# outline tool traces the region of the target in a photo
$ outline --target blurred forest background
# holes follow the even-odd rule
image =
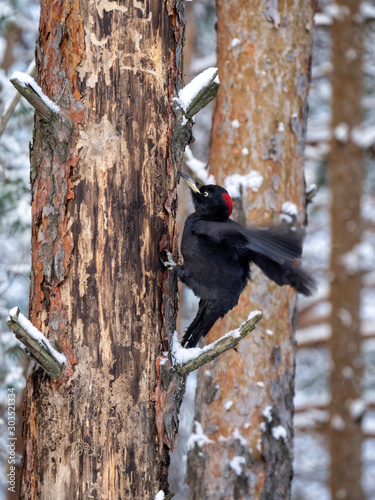
[[[305,157],[306,186],[318,185],[319,189],[308,209],[308,228],[304,251],[304,267],[314,274],[319,284],[319,292],[309,299],[300,299],[298,316],[295,412],[295,455],[293,498],[306,500],[339,498],[375,500],[375,162],[375,5],[373,1],[358,2],[357,19],[350,19],[350,34],[344,43],[335,21],[349,15],[344,1],[337,3],[319,0],[316,7]],[[14,71],[26,71],[33,59],[38,26],[39,3],[25,0],[3,0],[0,6],[0,111],[1,119],[0,157],[0,500],[6,500],[6,415],[7,387],[15,387],[18,392],[19,418],[21,419],[22,392],[27,364],[15,338],[5,325],[9,309],[17,304],[25,314],[28,308],[30,253],[29,143],[32,137],[33,111],[23,100],[18,103],[9,121],[5,122],[4,117],[16,94],[8,79]],[[201,71],[216,64],[216,8],[214,0],[187,2],[187,21],[185,55],[185,81],[189,80]],[[184,483],[186,458],[192,432],[195,379],[191,376],[182,410],[178,447],[172,456],[171,487],[178,499],[188,498],[187,487]],[[187,154],[187,169],[201,169],[208,161],[213,106],[197,116],[194,134],[196,140]],[[194,311],[194,297],[187,291],[182,291],[180,328],[184,329]],[[189,197],[181,191],[179,217],[184,220]],[[343,479],[349,476],[355,496],[349,496]],[[356,61],[356,71],[347,72],[348,62]]]

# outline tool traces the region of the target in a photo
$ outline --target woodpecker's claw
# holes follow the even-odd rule
[[[172,270],[177,264],[174,261],[172,255],[168,250],[164,250],[165,254],[166,252],[167,259],[164,261],[161,257],[160,259],[162,263],[168,270]]]

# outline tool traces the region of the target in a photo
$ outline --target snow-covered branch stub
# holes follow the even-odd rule
[[[25,316],[20,313],[19,307],[15,307],[10,310],[7,324],[13,331],[18,340],[26,347],[31,358],[43,368],[51,378],[58,378],[64,370],[66,363],[66,359],[64,355],[53,348],[47,338],[36,328],[32,324]]]
[[[17,105],[21,98],[21,94],[16,92],[13,98],[9,104],[5,109],[0,121],[0,137],[2,136],[9,120],[13,113]],[[27,71],[27,75],[34,77],[36,74],[36,66],[34,60],[29,66]]]
[[[256,325],[262,319],[262,313],[258,309],[250,313],[247,320],[236,329],[231,331],[216,341],[202,348],[192,348],[186,349],[182,348],[178,341],[177,333],[174,334],[172,346],[172,355],[173,367],[182,377],[197,369],[201,366],[211,361],[223,353],[233,348],[244,338],[255,329]]]
[[[175,495],[175,493],[168,493],[167,495],[162,491],[164,490],[160,490],[156,495],[154,498],[154,500],[168,500],[172,499]]]
[[[176,165],[180,163],[186,146],[191,140],[192,136],[193,116],[206,106],[216,97],[219,87],[218,68],[208,68],[197,76],[189,83],[178,92],[178,97],[173,98],[172,107],[174,116],[173,125],[172,150],[172,157]]]
[[[207,69],[195,77],[195,78],[179,91],[178,98],[174,100],[184,112],[187,119],[191,119],[196,114],[210,103],[216,96],[220,85],[218,75],[218,68],[212,67]]]
[[[43,118],[49,120],[56,114],[60,112],[60,108],[44,94],[42,90],[36,82],[33,77],[26,73],[19,72],[15,72],[10,81],[21,95],[26,99]]]

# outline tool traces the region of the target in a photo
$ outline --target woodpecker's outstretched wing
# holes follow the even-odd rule
[[[266,276],[280,286],[289,285],[299,293],[301,293],[307,296],[311,296],[316,289],[316,285],[314,279],[305,270],[298,266],[288,262],[281,264],[277,263],[262,255],[258,254],[254,254],[253,261],[262,271]]]
[[[308,296],[312,294],[316,287],[313,278],[299,266],[296,260],[302,255],[302,232],[288,231],[279,227],[259,228],[245,228],[229,219],[225,222],[203,221],[195,221],[192,230],[195,235],[208,239],[218,245],[229,247],[233,252],[248,259],[258,266],[266,276],[281,286],[290,285],[298,292]]]
[[[246,252],[260,254],[280,264],[291,263],[301,256],[302,252],[302,235],[301,231],[288,231],[279,227],[251,228],[246,228],[238,224],[229,218],[226,222],[220,222],[201,220],[196,221],[193,226],[192,230],[194,234],[207,238],[219,245],[227,245],[242,252]]]

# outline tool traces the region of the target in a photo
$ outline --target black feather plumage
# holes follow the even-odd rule
[[[181,242],[181,250],[184,261],[182,265],[176,265],[175,270],[178,276],[200,299],[197,315],[186,331],[182,343],[185,347],[194,347],[202,336],[206,335],[219,317],[223,317],[227,312],[237,305],[240,296],[250,278],[250,263],[256,264],[268,278],[276,282],[279,286],[290,285],[299,293],[310,296],[315,287],[314,280],[309,274],[299,267],[296,261],[302,254],[302,232],[287,230],[277,227],[262,228],[256,227],[246,228],[229,219],[232,208],[232,199],[223,187],[212,185],[202,186],[184,174],[179,173],[191,187],[195,211],[186,220]]]

